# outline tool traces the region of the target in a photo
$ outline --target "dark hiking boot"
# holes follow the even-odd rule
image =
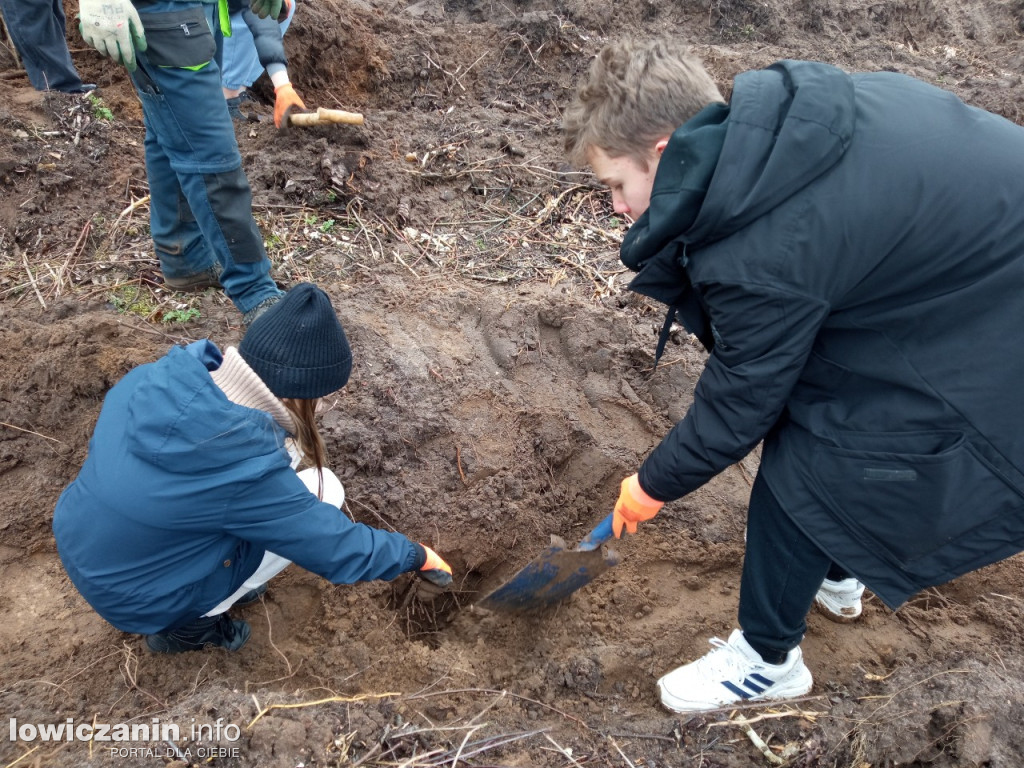
[[[265,594],[267,590],[267,584],[265,583],[257,587],[248,591],[239,598],[233,605],[237,607],[244,606],[257,602],[263,594]]]
[[[179,277],[172,277],[164,276],[164,285],[170,289],[183,292],[194,292],[204,290],[208,288],[222,288],[219,278],[222,269],[218,264],[200,272]]]
[[[239,620],[232,620],[226,612],[212,617],[202,617],[178,629],[146,636],[146,645],[152,651],[158,653],[178,653],[188,651],[201,650],[209,646],[226,648],[231,651],[237,651],[249,640],[251,630],[247,622]]]
[[[242,100],[240,96],[225,98],[229,113],[233,121],[242,122],[246,122],[247,118],[241,111],[241,102]]]
[[[244,313],[242,318],[244,326],[247,328],[261,315],[272,306],[276,304],[282,298],[284,294],[282,293],[263,300],[255,306]]]
[[[260,117],[251,109],[257,102],[249,90],[243,90],[238,96],[226,98],[229,113],[233,121],[246,123],[259,122]],[[243,107],[247,102],[251,106],[243,111]]]

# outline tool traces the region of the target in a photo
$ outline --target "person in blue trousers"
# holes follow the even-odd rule
[[[94,91],[97,85],[83,82],[71,59],[66,39],[66,20],[61,0],[0,0],[0,11],[32,86],[39,91],[57,91],[74,94],[81,94]]]
[[[281,297],[281,292],[270,275],[271,265],[252,214],[252,192],[243,170],[233,126],[221,89],[220,55],[223,29],[227,24],[226,2],[201,2],[197,0],[159,0],[133,3],[129,0],[80,0],[80,29],[86,42],[127,67],[142,104],[146,129],[145,153],[150,195],[150,228],[166,286],[176,290],[196,290],[221,286],[240,311],[246,326]]]

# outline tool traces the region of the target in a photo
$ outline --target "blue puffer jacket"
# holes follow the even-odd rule
[[[173,628],[201,616],[237,589],[257,568],[266,550],[273,552],[337,584],[392,578],[423,565],[423,549],[402,535],[352,523],[342,512],[311,494],[292,469],[284,444],[286,434],[268,413],[231,403],[208,374],[222,363],[221,352],[209,341],[198,341],[185,348],[176,347],[158,361],[136,368],[110,390],[105,400],[80,474],[59,498],[53,523],[59,554],[73,583],[98,613],[123,632],[152,633]]]

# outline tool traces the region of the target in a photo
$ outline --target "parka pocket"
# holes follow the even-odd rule
[[[846,433],[831,444],[825,444],[813,460],[814,475],[832,500],[834,513],[856,538],[901,568],[914,572],[914,564],[995,518],[1019,509],[1024,498],[996,472],[960,432],[936,432],[904,433]]]
[[[207,22],[205,12],[201,5],[183,10],[165,13],[140,13],[147,41],[146,57],[152,65],[183,68],[202,66],[212,60],[216,53],[216,43]]]

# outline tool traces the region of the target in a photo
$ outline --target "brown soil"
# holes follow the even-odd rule
[[[902,71],[948,88],[969,102],[1024,123],[1024,4],[1019,0],[926,0],[909,3],[821,0],[611,3],[529,0],[506,3],[311,0],[302,4],[288,38],[292,77],[307,104],[365,112],[367,124],[275,132],[265,100],[237,133],[279,283],[314,279],[333,296],[356,351],[353,379],[322,416],[332,464],[347,486],[349,515],[432,544],[456,566],[456,591],[428,602],[408,580],[336,587],[294,567],[273,582],[265,601],[239,611],[254,627],[245,650],[157,657],[98,618],[70,585],[56,555],[49,524],[56,498],[80,467],[103,394],[129,368],[161,356],[170,345],[208,336],[223,346],[239,340],[239,316],[223,295],[177,296],[163,291],[148,240],[140,110],[125,75],[68,33],[76,61],[115,117],[105,121],[84,98],[36,94],[0,47],[0,579],[0,711],[21,723],[174,723],[180,726],[180,761],[165,742],[15,742],[1,722],[0,764],[49,766],[691,766],[730,768],[768,763],[729,712],[680,719],[660,709],[652,683],[662,672],[698,656],[735,626],[746,500],[758,457],[752,455],[618,544],[622,563],[558,607],[526,618],[488,615],[471,604],[546,547],[550,533],[575,542],[612,507],[618,485],[685,411],[702,364],[700,349],[679,335],[653,377],[650,370],[661,311],[629,295],[615,249],[624,229],[589,176],[570,172],[560,153],[559,114],[590,57],[609,36],[671,31],[693,43],[724,87],[737,72],[784,58],[820,59],[851,69]],[[894,614],[869,596],[862,621],[843,626],[812,614],[803,651],[816,680],[812,696],[791,705],[745,710],[754,731],[792,766],[1020,766],[1024,760],[1024,559],[1017,557],[928,591]],[[240,738],[218,742],[235,753],[208,759],[216,738],[187,739],[191,725],[217,722],[240,726]],[[110,746],[154,749],[131,757]]]

